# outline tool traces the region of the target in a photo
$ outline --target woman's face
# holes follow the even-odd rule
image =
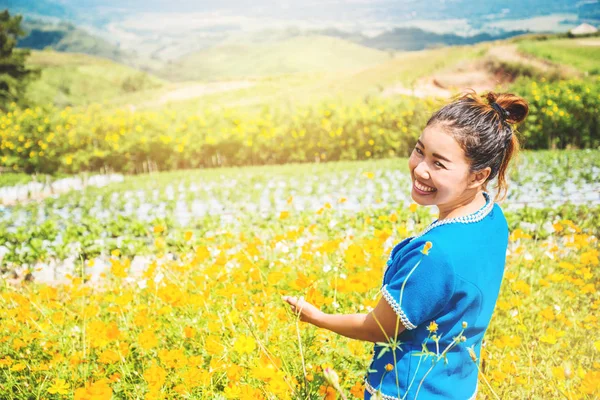
[[[411,198],[420,205],[436,205],[440,209],[451,209],[463,203],[469,196],[470,189],[469,182],[473,175],[469,171],[469,164],[463,151],[455,139],[444,131],[444,127],[438,124],[429,126],[425,128],[412,152],[408,162],[412,180]]]

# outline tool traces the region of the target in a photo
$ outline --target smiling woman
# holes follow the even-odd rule
[[[477,392],[479,360],[482,341],[493,313],[503,277],[508,241],[508,226],[502,210],[494,201],[507,190],[505,175],[508,164],[519,148],[513,125],[522,121],[528,113],[528,103],[517,95],[488,93],[487,101],[471,91],[459,97],[432,115],[418,140],[408,162],[412,181],[411,197],[420,205],[439,207],[439,217],[420,234],[405,239],[395,246],[388,260],[381,288],[382,297],[371,313],[342,315],[326,314],[301,298],[289,297],[284,298],[299,315],[300,319],[350,338],[375,342],[373,358],[365,378],[365,399],[474,399]],[[487,184],[497,177],[498,196],[493,200],[486,191]]]

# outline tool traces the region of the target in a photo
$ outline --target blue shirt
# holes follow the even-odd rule
[[[466,216],[434,222],[419,235],[405,239],[394,247],[388,260],[381,291],[383,296],[398,315],[399,321],[406,329],[397,336],[400,346],[393,350],[389,347],[380,355],[386,346],[375,344],[371,363],[365,379],[365,400],[379,389],[385,400],[398,399],[413,400],[418,396],[418,400],[458,400],[475,399],[481,344],[494,310],[503,277],[509,235],[507,222],[500,207],[484,192],[486,204],[476,212]],[[437,325],[437,331],[433,334],[427,328],[433,320]],[[438,335],[439,351],[432,336]],[[437,357],[448,347],[445,357]],[[477,358],[477,364],[473,361],[471,354]],[[466,341],[459,340],[462,335]],[[423,350],[435,353],[431,355]]]

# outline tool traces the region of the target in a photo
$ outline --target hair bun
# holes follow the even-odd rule
[[[510,93],[496,93],[489,91],[486,96],[490,105],[496,103],[509,114],[506,117],[506,121],[512,124],[517,124],[523,121],[528,114],[529,108],[527,101],[523,98],[517,95]]]

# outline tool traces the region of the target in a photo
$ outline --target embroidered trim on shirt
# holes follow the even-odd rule
[[[403,325],[409,330],[415,329],[418,326],[412,324],[404,312],[401,307],[387,290],[387,283],[381,290],[383,296],[392,308],[400,318]]]
[[[370,385],[367,378],[365,378],[365,387],[368,392],[372,395],[374,395],[377,393],[377,389],[376,389]],[[402,400],[397,397],[389,396],[382,393],[381,394],[381,398],[384,400]]]
[[[435,227],[451,223],[471,223],[480,221],[486,217],[493,208],[495,203],[490,200],[490,195],[486,192],[482,192],[486,200],[486,204],[478,210],[478,211],[468,215],[440,221],[436,221],[427,227],[427,228],[417,235],[412,237],[408,241],[409,243],[418,238],[424,235]],[[392,255],[393,255],[394,248],[402,242],[393,247],[387,260],[382,280],[382,286],[385,282],[385,276],[393,261]]]
[[[373,387],[369,382],[367,377],[365,377],[364,381],[365,385],[365,389],[372,395],[374,395],[379,391]],[[402,400],[400,398],[383,394],[382,392],[380,397],[384,400]],[[476,398],[478,386],[478,381],[476,385],[475,391],[472,396],[467,399],[468,400],[475,400]]]
[[[490,195],[484,191],[483,194],[486,200],[486,204],[477,211],[473,213],[463,216],[439,221],[438,219],[419,234],[413,237],[410,241],[411,241],[424,235],[431,230],[438,226],[453,223],[464,223],[466,224],[471,223],[478,222],[485,218],[490,212],[492,210],[495,203],[490,199]]]

